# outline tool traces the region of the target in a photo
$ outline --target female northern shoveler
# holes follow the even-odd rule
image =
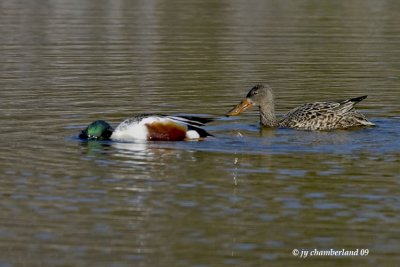
[[[117,126],[115,130],[106,122],[102,120],[95,121],[92,123],[79,134],[79,138],[83,139],[102,140],[127,141],[140,140],[163,141],[176,141],[200,139],[211,135],[202,128],[206,123],[212,121],[212,119],[192,116],[178,116],[156,115],[139,115],[134,117],[127,119]]]
[[[365,126],[374,126],[375,124],[371,123],[361,114],[354,109],[354,105],[367,97],[363,96],[336,102],[323,102],[307,103],[296,108],[287,113],[282,119],[278,120],[275,115],[274,100],[273,90],[267,85],[258,84],[251,89],[244,100],[226,115],[233,116],[237,115],[253,106],[259,106],[260,116],[260,121],[261,125],[269,127],[278,127],[295,128],[309,130],[323,130],[344,129],[352,127]]]

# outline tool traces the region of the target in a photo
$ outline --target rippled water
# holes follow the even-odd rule
[[[400,4],[394,1],[136,1],[6,1],[0,1],[0,143],[0,266],[287,266],[305,264],[312,266],[396,266],[399,261],[399,221],[400,92],[399,88],[400,50]],[[222,116],[245,95],[255,82],[269,82],[275,89],[279,115],[304,102],[370,95],[357,106],[377,127],[347,131],[317,132],[259,129],[257,111],[248,112],[241,117],[227,118]],[[142,112],[203,115],[217,118],[206,129],[216,136],[202,142],[167,142],[149,143],[80,142],[76,134],[92,120],[103,119],[115,124],[130,116]],[[332,249],[369,249],[369,256],[347,257],[316,257],[301,259],[292,255],[293,250]]]

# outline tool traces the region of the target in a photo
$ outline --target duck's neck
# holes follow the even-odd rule
[[[276,127],[278,126],[278,122],[275,115],[275,111],[274,102],[272,98],[271,100],[265,103],[263,104],[265,105],[260,105],[259,109],[260,113],[260,121],[261,125],[268,127]]]

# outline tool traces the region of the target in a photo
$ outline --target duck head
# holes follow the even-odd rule
[[[88,125],[84,130],[83,129],[79,135],[80,140],[81,139],[90,140],[109,140],[114,130],[108,123],[102,120],[97,120]]]
[[[243,112],[252,107],[255,106],[263,107],[267,105],[271,105],[272,108],[274,103],[273,100],[273,93],[271,88],[267,85],[261,84],[257,84],[249,91],[245,98],[241,103],[236,106],[225,115],[230,116],[234,116],[238,115]]]

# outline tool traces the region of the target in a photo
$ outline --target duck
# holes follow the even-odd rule
[[[103,120],[97,120],[91,123],[83,130],[79,133],[79,138],[83,140],[108,140],[126,142],[138,140],[153,141],[178,141],[201,140],[212,135],[200,127],[213,120],[214,119],[194,116],[175,116],[155,114],[142,114],[131,117],[125,120],[114,129],[109,123]]]
[[[258,106],[260,115],[260,124],[265,127],[276,128],[276,127],[285,128],[290,128],[315,131],[320,131],[340,129],[347,129],[355,127],[376,126],[371,122],[362,114],[355,110],[354,105],[368,97],[366,95],[339,101],[307,103],[293,109],[281,118],[277,119],[275,113],[275,108],[274,93],[271,87],[266,84],[258,84],[251,88],[243,101],[228,112],[226,116],[236,116],[254,106]]]

